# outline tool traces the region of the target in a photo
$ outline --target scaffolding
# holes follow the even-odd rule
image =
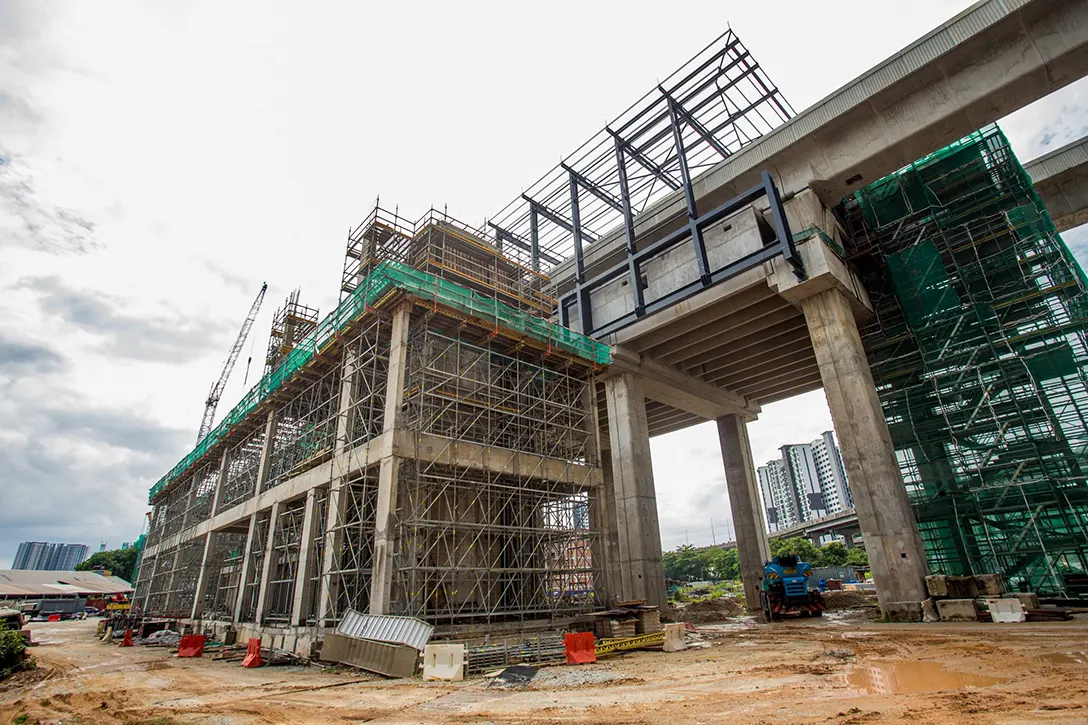
[[[1085,455],[1088,444],[1088,284],[1000,130],[991,125],[847,197],[840,211],[850,233],[849,256],[866,278],[877,321],[863,330],[863,339],[927,554],[931,572],[949,574],[1000,572],[1015,584],[1043,592],[1070,593],[1070,582],[1088,566],[1088,486]]]
[[[379,207],[349,235],[339,306],[322,320],[293,293],[274,319],[265,376],[218,427],[152,489],[153,515],[148,575],[138,583],[138,603],[148,612],[275,628],[333,626],[348,609],[369,610],[378,574],[376,551],[383,535],[391,544],[386,613],[413,615],[447,626],[556,620],[595,609],[603,570],[598,533],[590,524],[597,448],[592,391],[594,373],[610,361],[608,347],[549,321],[556,300],[546,294],[549,278],[506,258],[477,231],[433,210],[410,224]],[[383,485],[393,503],[381,504]],[[403,402],[391,407],[391,393]]]

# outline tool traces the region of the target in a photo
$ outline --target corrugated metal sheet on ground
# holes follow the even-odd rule
[[[337,628],[337,633],[345,636],[411,646],[417,650],[422,651],[429,640],[434,630],[433,626],[421,620],[403,616],[365,614],[349,608],[342,618]]]
[[[354,638],[338,634],[327,634],[324,639],[320,655],[321,660],[349,665],[391,677],[410,677],[416,674],[418,668],[419,652],[408,645],[388,643]]]

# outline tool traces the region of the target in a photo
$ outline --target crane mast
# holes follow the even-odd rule
[[[230,351],[220,376],[209,392],[206,402],[203,416],[197,436],[197,443],[204,439],[211,430],[214,420],[217,406],[233,368],[248,336],[267,290],[267,283],[263,283],[261,288],[251,307],[247,316]]]

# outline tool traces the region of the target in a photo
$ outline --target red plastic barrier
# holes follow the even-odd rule
[[[47,620],[49,622],[61,622],[61,614],[49,614]]]
[[[119,646],[124,647],[133,647],[133,629],[126,629],[121,643]]]
[[[206,639],[205,635],[200,634],[198,635],[186,635],[182,637],[179,644],[178,657],[181,658],[202,657]]]
[[[261,656],[261,642],[260,638],[249,638],[246,657],[243,659],[242,666],[251,668],[264,666],[263,660]]]
[[[595,641],[593,633],[569,633],[564,635],[564,641],[567,664],[583,664],[596,662],[595,649]]]

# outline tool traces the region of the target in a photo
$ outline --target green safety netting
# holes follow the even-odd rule
[[[387,260],[379,263],[349,296],[345,299],[271,371],[265,375],[197,446],[151,488],[148,497],[152,499],[200,458],[272,393],[284,385],[297,371],[320,353],[341,330],[394,290],[400,290],[492,323],[496,326],[523,334],[551,347],[602,365],[611,364],[611,351],[608,345],[545,319],[538,318],[457,284],[403,264]]]
[[[987,126],[851,194],[840,207],[847,230],[848,251],[873,269],[865,282],[877,319],[861,331],[866,351],[932,573],[959,574],[997,572],[1035,590],[1071,593],[1088,565],[1088,541],[1084,526],[1088,511],[1088,280],[1055,227],[1030,179],[997,126]]]

